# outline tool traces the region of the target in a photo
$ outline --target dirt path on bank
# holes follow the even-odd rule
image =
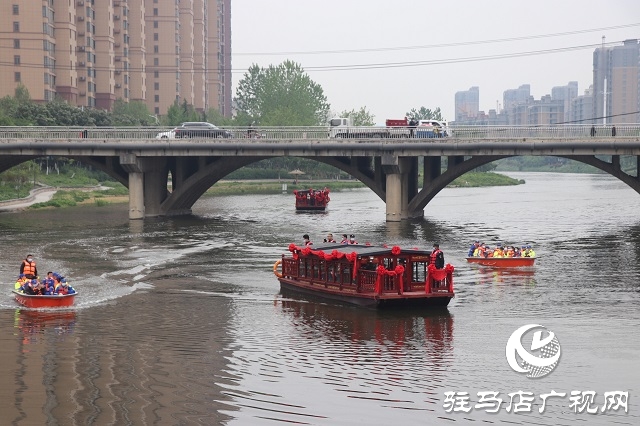
[[[21,199],[9,200],[0,202],[0,212],[16,211],[24,209],[35,203],[45,202],[50,201],[58,189],[50,186],[49,188],[38,188],[31,191],[28,197]]]

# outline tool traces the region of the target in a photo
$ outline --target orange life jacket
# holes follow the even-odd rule
[[[35,276],[36,274],[36,263],[33,261],[28,263],[25,259],[23,262],[23,273],[27,276]]]

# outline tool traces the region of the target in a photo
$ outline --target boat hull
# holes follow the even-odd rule
[[[467,257],[467,262],[479,264],[485,266],[489,266],[497,268],[506,268],[525,267],[529,267],[534,266],[535,261],[536,257],[522,257],[500,258],[495,258],[471,257]]]
[[[296,206],[296,211],[324,211],[326,210],[326,206]]]
[[[381,309],[386,308],[419,307],[446,307],[454,295],[450,293],[444,294],[440,293],[432,294],[426,294],[423,292],[406,292],[402,294],[383,294],[379,295],[354,293],[346,293],[339,290],[316,286],[312,286],[304,281],[298,281],[284,277],[279,278],[281,289],[281,293],[286,296],[287,292],[294,292],[315,298],[336,301],[342,303],[364,307]]]
[[[73,305],[75,297],[78,293],[63,295],[28,295],[13,291],[16,302],[25,307],[30,308],[53,308],[68,307]]]

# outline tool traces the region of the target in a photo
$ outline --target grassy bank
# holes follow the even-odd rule
[[[500,186],[506,186],[524,184],[524,180],[515,179],[498,173],[486,172],[479,173],[475,172],[470,172],[454,180],[448,187],[477,187]]]
[[[329,188],[332,192],[365,187],[362,183],[356,180],[335,181],[300,181],[296,184],[290,181],[284,182],[275,180],[271,181],[261,181],[244,180],[240,181],[219,181],[205,193],[209,196],[242,195],[259,194],[280,194],[283,189],[283,184],[287,184],[287,192],[291,193],[296,189],[300,190],[312,188]],[[119,183],[106,183],[112,188],[104,190],[97,190],[89,188],[81,189],[64,188],[56,193],[50,201],[34,204],[29,208],[34,209],[72,207],[82,205],[104,206],[115,203],[128,203],[128,189]],[[501,174],[491,173],[473,173],[468,173],[454,181],[449,187],[478,187],[515,185],[524,183],[524,181],[510,178]]]
[[[207,195],[232,195],[255,194],[278,194],[282,192],[283,184],[287,184],[287,191],[310,189],[321,189],[325,187],[329,188],[333,193],[341,190],[359,188],[365,188],[364,184],[356,180],[342,181],[299,181],[296,185],[291,181],[259,181],[244,180],[240,181],[219,181],[206,192]]]

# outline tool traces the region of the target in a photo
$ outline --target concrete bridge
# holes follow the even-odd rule
[[[134,219],[155,216],[189,214],[194,203],[214,184],[235,170],[255,162],[272,157],[293,156],[313,159],[333,166],[360,180],[386,202],[386,221],[394,221],[423,216],[426,204],[456,178],[484,164],[511,156],[558,156],[591,165],[616,177],[640,194],[640,177],[623,172],[620,166],[620,156],[634,156],[636,166],[640,169],[640,125],[618,126],[613,135],[611,127],[595,127],[595,135],[591,136],[591,125],[565,125],[530,127],[516,126],[491,126],[453,127],[447,137],[422,138],[390,137],[347,139],[329,139],[327,127],[261,128],[257,137],[247,129],[230,129],[234,136],[226,139],[155,139],[160,132],[170,132],[171,128],[93,128],[89,129],[62,127],[0,127],[0,173],[25,161],[44,156],[67,157],[91,165],[107,173],[129,188],[129,218]],[[418,173],[421,162],[425,173],[420,180]],[[447,165],[443,171],[444,157]]]

